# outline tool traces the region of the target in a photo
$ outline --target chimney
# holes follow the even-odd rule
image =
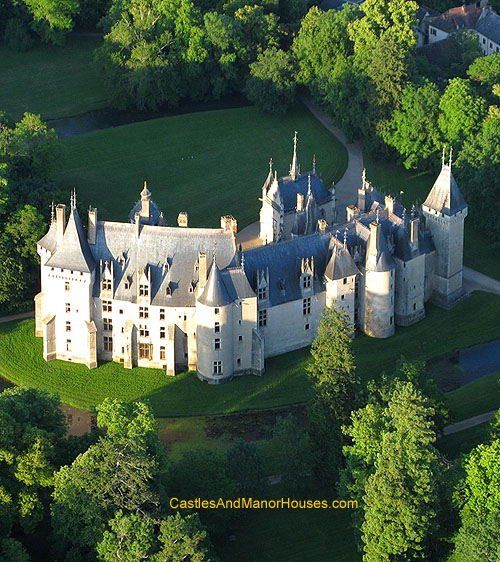
[[[347,207],[347,221],[351,221],[355,218],[359,216],[360,212],[360,210],[354,205],[350,205],[352,206]]]
[[[140,214],[142,217],[149,218],[150,214],[150,200],[148,199],[144,199],[142,200],[141,201],[141,209]]]
[[[394,198],[390,195],[386,195],[385,198],[385,207],[390,214],[394,214]]]
[[[66,206],[63,204],[58,204],[56,207],[56,232],[57,236],[56,237],[57,243],[61,242],[63,238],[66,226],[66,216],[65,212]]]
[[[141,222],[141,218],[140,213],[135,213],[134,217],[135,221],[135,234],[137,238],[138,238],[140,234]]]
[[[327,223],[325,219],[319,219],[318,222],[318,229],[321,234],[325,234],[326,233]]]
[[[178,226],[181,227],[187,227],[188,225],[188,216],[187,212],[180,212],[178,215],[177,220]]]
[[[359,188],[358,191],[358,208],[359,208],[361,212],[365,212],[366,198],[366,192],[364,188]]]
[[[89,208],[88,215],[88,241],[91,245],[96,243],[97,216],[97,208]]]
[[[380,246],[379,242],[380,228],[380,223],[375,221],[370,224],[370,235],[368,251],[369,255],[377,256]]]
[[[232,231],[235,235],[237,232],[237,222],[235,218],[231,215],[226,215],[221,217],[221,228],[226,231]]]
[[[297,212],[301,212],[303,210],[304,206],[304,195],[300,193],[297,193],[297,199],[296,210]]]
[[[198,252],[198,263],[199,283],[199,287],[202,288],[206,285],[207,279],[207,257],[205,252]]]
[[[419,222],[419,218],[414,218],[411,220],[410,229],[410,238],[411,246],[412,250],[416,250],[418,246],[418,236]]]

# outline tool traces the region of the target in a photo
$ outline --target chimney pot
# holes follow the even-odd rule
[[[56,208],[56,232],[57,236],[56,237],[57,243],[61,242],[63,238],[66,226],[66,206],[63,204],[58,204]]]

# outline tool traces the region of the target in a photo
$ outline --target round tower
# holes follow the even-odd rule
[[[365,268],[364,307],[364,315],[363,330],[368,336],[379,338],[385,338],[393,335],[395,330],[394,313],[395,264],[386,245],[382,232],[382,226],[378,219],[370,224],[370,236],[367,247]]]
[[[214,256],[212,265],[206,285],[196,302],[196,314],[197,372],[200,379],[213,384],[217,384],[230,380],[234,373],[233,362],[233,301],[226,288]]]

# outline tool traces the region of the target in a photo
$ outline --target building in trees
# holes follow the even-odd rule
[[[46,360],[59,359],[80,362],[93,369],[99,360],[122,362],[125,368],[136,366],[164,368],[169,375],[184,369],[196,369],[201,379],[215,384],[245,373],[262,374],[265,358],[313,343],[323,309],[335,305],[341,307],[360,330],[373,337],[386,338],[394,333],[395,325],[409,325],[424,317],[424,302],[430,300],[448,308],[463,297],[462,278],[463,226],[468,210],[451,171],[451,162],[445,163],[422,208],[428,228],[424,229],[417,208],[408,213],[394,197],[377,192],[363,174],[356,204],[347,207],[347,220],[336,224],[335,193],[326,189],[315,170],[300,175],[295,137],[290,175],[279,180],[271,167],[262,190],[262,211],[253,239],[238,233],[235,218],[223,215],[220,229],[189,228],[187,213],[179,213],[177,226],[167,226],[146,185],[126,224],[98,220],[96,209],[89,209],[87,233],[83,228],[73,195],[67,224],[65,205],[57,205],[48,233],[38,242],[37,249],[41,259],[41,292],[35,297],[36,335],[43,338],[43,355]]]

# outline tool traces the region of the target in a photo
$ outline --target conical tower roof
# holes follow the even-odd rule
[[[230,304],[233,300],[229,295],[227,290],[223,282],[221,273],[216,263],[214,255],[214,258],[209,276],[205,287],[202,293],[198,299],[200,303],[206,306],[215,307],[224,306]]]
[[[443,163],[441,171],[423,205],[424,208],[430,209],[439,213],[450,216],[454,215],[461,210],[468,207],[459,189],[452,172],[451,158],[447,165],[443,158]]]
[[[95,263],[77,210],[75,206],[71,210],[69,219],[64,234],[62,241],[58,244],[55,252],[47,262],[49,266],[70,270],[74,270],[89,273],[95,269]]]

